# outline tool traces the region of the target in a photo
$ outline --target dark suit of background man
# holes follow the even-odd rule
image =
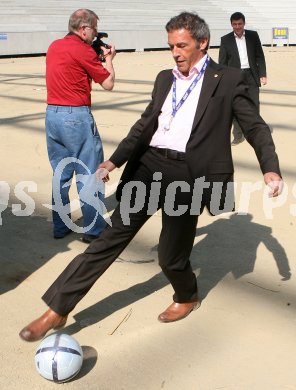
[[[245,17],[241,12],[236,12],[231,15],[230,19],[233,30],[234,31],[222,37],[221,40],[219,54],[219,64],[241,69],[245,76],[249,89],[249,93],[259,112],[259,86],[267,84],[266,69],[266,63],[260,39],[256,31],[246,30],[244,29],[245,23]],[[234,137],[232,145],[236,145],[244,141],[244,135],[237,121],[234,119],[233,126],[233,135]]]
[[[157,318],[164,323],[182,319],[199,306],[197,283],[189,259],[194,241],[198,216],[206,206],[214,214],[220,213],[219,206],[226,211],[233,210],[233,164],[231,152],[230,136],[233,113],[237,116],[248,140],[255,150],[265,182],[271,187],[271,196],[278,196],[281,182],[279,163],[270,131],[250,99],[242,73],[238,70],[217,64],[207,54],[210,35],[208,25],[197,14],[184,12],[167,22],[168,42],[176,66],[172,69],[161,71],[156,78],[151,100],[141,117],[132,127],[110,158],[98,166],[109,171],[126,164],[118,191],[120,202],[112,214],[112,227],[108,226],[99,237],[92,242],[85,252],[75,257],[42,297],[49,308],[43,315],[24,328],[20,333],[20,337],[27,341],[34,341],[43,337],[48,330],[64,325],[69,314],[97,280],[117,258],[142,226],[158,209],[162,209],[162,228],[158,245],[159,264],[174,290],[173,303]],[[103,180],[110,180],[107,174]]]

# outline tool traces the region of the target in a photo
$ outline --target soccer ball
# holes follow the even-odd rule
[[[42,340],[37,349],[35,355],[35,362],[36,368],[40,375],[49,380],[56,382],[65,382],[76,376],[82,367],[83,359],[83,352],[78,342],[72,337],[66,334],[53,334]]]

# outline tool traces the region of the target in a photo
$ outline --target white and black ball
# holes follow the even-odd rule
[[[81,369],[83,361],[83,353],[80,345],[74,338],[66,334],[52,334],[42,340],[37,349],[35,355],[35,362],[36,368],[40,375],[49,380],[56,382],[65,382],[75,377]]]

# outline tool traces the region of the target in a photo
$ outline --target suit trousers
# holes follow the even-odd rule
[[[144,154],[140,160],[131,181],[124,186],[120,202],[115,209],[111,217],[112,226],[108,225],[99,237],[91,243],[84,253],[80,254],[74,258],[46,292],[42,298],[48,306],[60,315],[67,315],[85,295],[97,280],[117,258],[130,242],[143,225],[157,210],[161,209],[162,215],[162,225],[158,248],[159,265],[174,289],[173,301],[181,303],[189,302],[198,300],[196,277],[192,270],[189,258],[195,238],[198,215],[190,215],[190,208],[192,197],[193,180],[190,175],[185,161],[174,160],[162,155],[154,148],[149,148]]]

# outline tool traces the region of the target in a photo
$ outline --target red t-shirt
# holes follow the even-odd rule
[[[91,86],[92,80],[97,83],[102,83],[110,74],[104,67],[94,49],[77,36],[73,34],[70,34],[61,39],[56,40],[49,46],[46,57],[46,70],[47,104],[74,106],[91,105]]]

